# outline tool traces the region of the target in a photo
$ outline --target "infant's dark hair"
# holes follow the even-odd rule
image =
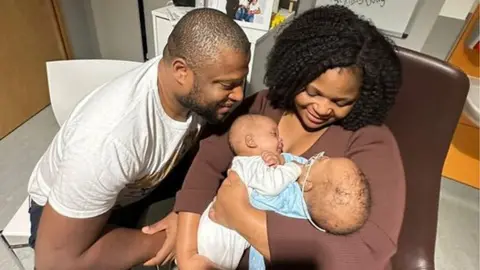
[[[313,221],[329,233],[336,235],[347,235],[357,231],[363,227],[369,216],[371,205],[371,199],[369,185],[368,181],[365,175],[358,169],[357,174],[353,175],[349,173],[345,173],[344,179],[335,179],[335,182],[327,179],[327,183],[325,183],[325,194],[318,194],[319,198],[315,198],[315,203],[308,205]]]

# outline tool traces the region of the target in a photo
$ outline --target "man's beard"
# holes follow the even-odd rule
[[[190,110],[204,118],[208,123],[215,124],[220,122],[224,119],[219,117],[217,112],[224,102],[205,104],[201,101],[203,100],[202,94],[196,81],[195,82],[192,91],[186,96],[180,97],[179,100],[180,104],[186,108],[190,109]]]

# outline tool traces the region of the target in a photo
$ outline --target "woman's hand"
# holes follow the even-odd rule
[[[252,208],[250,204],[246,185],[241,180],[237,173],[229,170],[227,178],[223,182],[218,191],[216,199],[209,213],[209,217],[215,222],[228,228],[236,230],[243,218],[245,217],[243,213]]]
[[[179,265],[179,269],[192,270],[210,270],[219,269],[219,268],[215,266],[216,265],[205,257],[197,254],[192,256],[189,259],[182,263],[182,265]]]

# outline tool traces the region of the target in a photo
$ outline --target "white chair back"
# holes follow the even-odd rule
[[[61,126],[78,103],[82,99],[93,90],[105,83],[130,70],[142,64],[141,62],[124,61],[116,60],[106,60],[100,59],[98,60],[70,60],[52,61],[46,63],[47,74],[51,105],[53,112],[58,123]]]

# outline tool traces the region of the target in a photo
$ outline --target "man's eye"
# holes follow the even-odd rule
[[[311,96],[312,97],[317,96],[317,93],[315,91],[307,90],[306,91],[307,95]]]
[[[234,88],[235,86],[231,84],[222,84],[222,88],[226,90],[230,90]]]

